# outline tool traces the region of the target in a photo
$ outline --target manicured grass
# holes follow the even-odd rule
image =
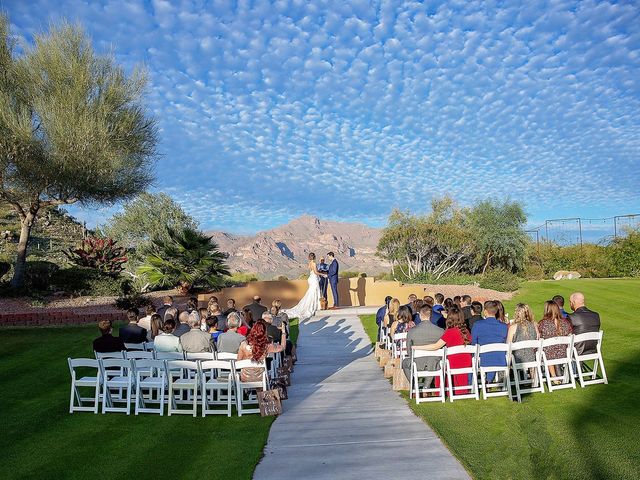
[[[0,330],[0,449],[0,478],[192,478],[249,479],[262,453],[273,417],[262,418],[258,415],[208,417],[141,415],[77,413],[68,414],[70,379],[66,358],[92,357],[91,341],[98,335],[96,327],[66,327],[61,328],[13,329]],[[297,322],[291,328],[292,338],[297,338]]]
[[[637,438],[640,427],[640,325],[637,308],[640,279],[582,279],[556,282],[530,282],[524,285],[516,297],[505,304],[512,317],[515,303],[524,302],[533,306],[538,320],[541,316],[544,302],[555,294],[564,295],[567,300],[571,292],[580,290],[585,294],[588,306],[600,313],[604,333],[603,352],[610,384],[526,396],[521,405],[503,398],[476,401],[466,400],[442,405],[433,403],[417,406],[410,400],[411,408],[431,426],[476,479],[635,479],[640,478],[640,443]],[[375,342],[376,330],[375,316],[363,316],[362,321],[369,336]]]

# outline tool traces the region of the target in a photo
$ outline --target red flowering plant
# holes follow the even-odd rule
[[[123,269],[125,264],[128,260],[125,248],[116,245],[116,241],[110,238],[88,237],[82,241],[81,247],[74,249],[70,248],[65,254],[71,261],[78,265],[95,269],[104,274],[116,277]]]

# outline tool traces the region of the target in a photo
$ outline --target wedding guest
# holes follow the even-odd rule
[[[476,321],[473,326],[471,333],[473,345],[486,345],[494,343],[505,343],[508,332],[508,328],[506,324],[496,319],[500,309],[495,301],[487,301],[484,305],[484,309],[486,318]],[[506,357],[504,353],[498,351],[496,352],[487,352],[480,355],[480,364],[485,367],[494,366],[506,366]],[[487,381],[492,382],[495,376],[495,373],[487,373]]]
[[[209,316],[205,321],[207,328],[207,332],[210,336],[214,344],[218,342],[216,341],[223,332],[223,331],[217,329],[218,321],[217,317]]]
[[[432,309],[434,305],[434,299],[433,297],[429,295],[425,295],[423,298],[423,302],[424,301],[426,305],[429,305]]]
[[[389,329],[395,320],[400,307],[400,303],[397,298],[393,298],[390,303],[387,313],[384,318],[384,326]]]
[[[242,325],[240,328],[242,329],[243,327],[247,329],[247,330],[246,334],[241,331],[239,332],[242,334],[246,336],[246,335],[253,325],[254,324],[254,320],[252,316],[252,314],[250,310],[245,308],[242,312]]]
[[[496,319],[505,324],[509,326],[510,322],[507,314],[506,314],[504,306],[502,302],[498,300],[493,300],[496,305],[498,309],[498,311],[495,316]]]
[[[443,329],[445,325],[445,319],[443,314],[444,308],[443,304],[444,300],[444,295],[440,293],[436,293],[435,298],[435,303],[432,309],[431,322]]]
[[[257,295],[253,297],[253,302],[242,308],[244,309],[248,309],[252,312],[252,317],[255,321],[262,318],[262,314],[267,311],[267,307],[266,307],[261,304],[261,297]]]
[[[222,313],[226,316],[225,317],[229,315],[231,313],[236,312],[237,314],[238,310],[236,308],[235,300],[232,298],[226,300],[226,310]]]
[[[187,303],[187,311],[190,315],[193,311],[197,311],[198,307],[198,302],[197,297],[190,297]]]
[[[191,353],[199,353],[212,351],[212,342],[211,337],[208,333],[204,332],[200,329],[200,318],[197,311],[192,311],[192,313],[188,315],[188,324],[191,329],[180,337],[180,341],[183,351]]]
[[[145,342],[147,339],[147,330],[138,326],[137,322],[138,320],[138,309],[128,309],[127,314],[128,324],[119,328],[119,336],[123,341],[125,343],[131,343],[136,344]]]
[[[477,301],[471,302],[471,309],[472,315],[469,319],[469,330],[471,331],[476,321],[483,319],[482,313],[483,309],[483,304]]]
[[[280,337],[280,333],[285,331],[283,327],[276,327],[273,323],[273,316],[268,312],[264,312],[262,315],[262,319],[267,325],[267,335],[271,338],[273,342],[277,342]]]
[[[266,358],[267,354],[280,352],[285,349],[286,339],[284,329],[281,330],[280,343],[272,343],[267,335],[267,324],[261,320],[255,323],[245,341],[239,347],[237,360],[251,359],[256,362],[264,362]],[[251,367],[242,369],[240,377],[243,382],[261,381],[263,373],[263,368],[259,367]]]
[[[178,322],[179,312],[179,310],[175,307],[170,307],[165,310],[165,311],[164,315],[160,313],[158,313],[164,321],[169,318],[172,318],[176,324]]]
[[[164,296],[162,302],[163,300],[163,305],[157,309],[156,313],[158,313],[164,321],[165,317],[165,315],[168,309],[173,307],[173,298],[170,296]],[[173,315],[175,320],[176,317],[177,319],[178,314],[176,313]]]
[[[376,323],[379,327],[383,324],[386,313],[387,314],[389,307],[389,305],[393,297],[389,296],[385,296],[385,305],[379,308],[376,314]],[[379,335],[379,331],[378,334],[378,341],[380,340]]]
[[[537,340],[539,337],[538,327],[535,321],[534,315],[531,309],[527,304],[520,303],[516,305],[513,324],[509,327],[507,341],[509,343],[532,340]],[[514,353],[514,358],[517,363],[535,362],[535,348],[517,350]],[[530,368],[529,371],[530,378],[536,379],[535,368]]]
[[[553,301],[545,301],[544,315],[538,326],[539,333],[540,337],[544,339],[562,336],[569,336],[572,332],[572,328],[571,323],[567,320],[562,318],[558,305]],[[566,356],[566,347],[563,345],[552,345],[544,348],[544,352],[548,359],[558,359]],[[549,368],[551,376],[556,377],[556,368],[552,364]],[[555,384],[562,383],[559,381],[554,381]]]
[[[287,314],[281,311],[282,303],[280,299],[273,299],[272,305],[270,313],[272,314],[273,318],[273,325],[279,328],[281,324],[284,324],[288,336],[288,321],[289,319]]]
[[[461,297],[461,310],[462,310],[465,321],[467,325],[471,324],[469,322],[470,319],[473,315],[471,306],[472,300],[471,296],[470,296],[466,294]]]
[[[453,297],[453,303],[462,309],[462,297],[459,295],[457,295]]]
[[[579,292],[575,292],[570,297],[570,308],[575,312],[567,316],[573,328],[573,333],[577,335],[582,333],[593,332],[598,332],[601,326],[600,317],[598,313],[589,309],[585,305],[585,299],[583,294]],[[575,344],[576,349],[579,355],[596,353],[597,341],[590,341],[588,342],[579,342]]]
[[[563,296],[559,295],[555,295],[552,299],[558,306],[560,310],[561,314],[562,317],[566,319],[568,316],[568,314],[564,309],[565,300]]]
[[[214,302],[209,305],[208,309],[209,317],[214,317],[217,319],[218,323],[217,327],[216,327],[218,331],[225,331],[227,328],[227,323],[225,315],[222,312],[217,302]]]
[[[443,334],[444,330],[431,323],[430,318],[432,311],[432,306],[426,304],[420,309],[419,313],[421,320],[420,324],[415,327],[410,329],[407,334],[407,350],[408,356],[403,360],[402,365],[403,370],[408,380],[410,380],[411,370],[411,355],[413,346],[417,346],[433,344],[439,340]],[[418,370],[435,370],[438,365],[438,361],[434,358],[422,357],[415,360]],[[427,386],[431,383],[430,378]]]
[[[188,324],[189,316],[188,312],[184,311],[179,313],[178,319],[178,323],[173,333],[175,336],[180,337],[184,334],[188,332],[190,328]]]
[[[237,312],[230,312],[227,318],[228,330],[218,336],[216,343],[218,352],[237,353],[240,345],[247,339],[242,335],[237,332],[240,325],[240,319]]]
[[[392,325],[390,331],[390,335],[393,337],[397,333],[404,333],[415,327],[415,323],[412,321],[413,316],[407,306],[400,307],[395,320]],[[397,347],[400,349],[401,343],[398,339],[396,342]]]
[[[209,316],[209,313],[207,308],[199,308],[198,311],[201,321],[201,325],[200,327],[202,331],[207,332],[208,328],[207,330],[206,320]]]
[[[420,313],[419,315],[420,310],[424,304],[424,301],[421,299],[417,299],[413,302],[412,306],[413,318],[412,318],[415,325],[417,325],[421,323]]]
[[[173,334],[176,326],[175,319],[169,318],[163,322],[163,328],[161,333],[154,338],[154,348],[156,352],[182,352],[182,349],[179,338]]]
[[[408,302],[405,306],[410,309],[411,314],[413,314],[412,306],[414,301],[418,298],[417,297],[415,294],[410,294],[408,297]]]
[[[151,316],[156,313],[156,308],[152,305],[148,305],[145,309],[146,315],[138,320],[137,325],[145,329],[148,333],[151,328]]]
[[[413,347],[416,350],[423,350],[432,351],[437,350],[445,346],[451,347],[471,344],[471,336],[467,328],[462,315],[458,309],[452,311],[446,320],[446,329],[440,339],[436,342],[428,345],[418,346]],[[451,368],[464,368],[471,367],[472,363],[472,355],[467,353],[459,353],[461,354],[447,355]],[[457,374],[453,376],[453,383],[456,387],[469,385],[469,378],[468,374]],[[457,390],[457,394],[466,394],[470,390]],[[436,379],[436,387],[439,387],[439,379]]]
[[[163,323],[161,317],[155,312],[151,317],[150,324],[150,329],[147,335],[147,341],[152,341],[159,335],[162,330]]]
[[[119,337],[114,337],[112,334],[112,322],[109,320],[100,320],[98,323],[98,327],[102,335],[93,341],[93,350],[99,353],[120,352],[126,349],[123,340]]]

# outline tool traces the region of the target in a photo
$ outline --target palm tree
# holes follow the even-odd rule
[[[178,287],[181,293],[185,294],[195,287],[217,288],[223,286],[223,276],[229,275],[225,262],[227,255],[219,251],[216,243],[212,241],[210,236],[191,228],[185,228],[180,231],[168,228],[168,239],[157,238],[152,240],[151,253],[147,255],[142,265],[137,269],[137,273],[147,281],[151,286],[162,287]]]

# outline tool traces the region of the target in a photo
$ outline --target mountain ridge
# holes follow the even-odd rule
[[[206,232],[218,245],[220,250],[230,255],[227,261],[230,271],[256,273],[261,279],[270,279],[283,275],[289,278],[296,278],[305,273],[309,253],[314,252],[318,260],[328,252],[333,250],[339,263],[342,271],[356,271],[362,273],[373,274],[387,271],[390,266],[375,256],[377,246],[382,230],[362,224],[325,220],[309,215],[303,215],[283,225],[251,235],[238,235],[216,230]]]

